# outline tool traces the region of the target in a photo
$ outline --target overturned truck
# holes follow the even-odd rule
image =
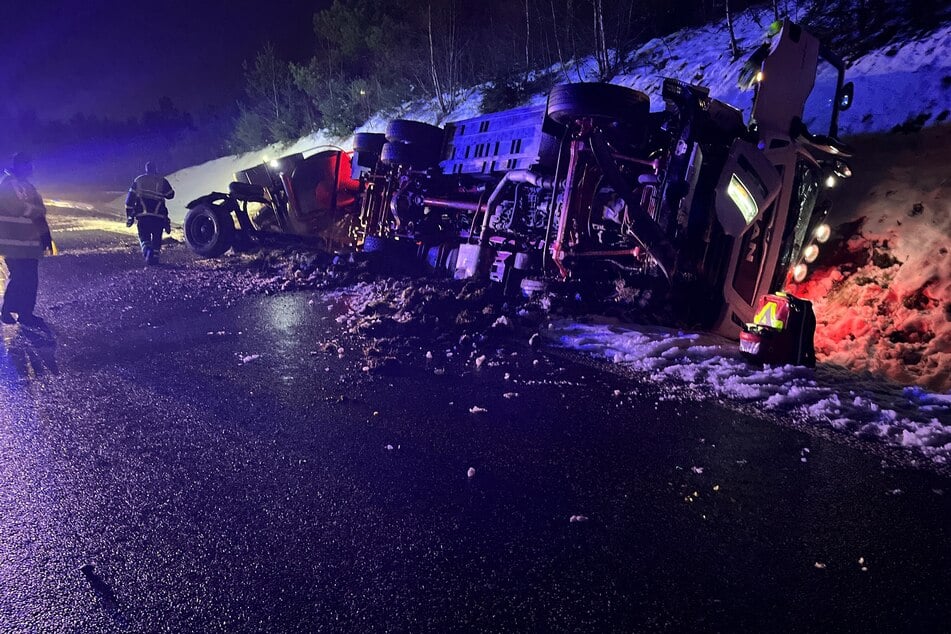
[[[490,278],[510,291],[529,294],[560,283],[594,286],[619,280],[639,294],[642,305],[662,305],[672,317],[736,338],[742,326],[750,322],[768,328],[775,311],[755,310],[760,297],[781,290],[792,275],[801,278],[829,231],[821,222],[829,207],[821,199],[822,188],[834,178],[849,176],[849,147],[836,139],[838,114],[852,103],[852,86],[844,82],[844,63],[800,27],[787,21],[772,41],[759,49],[747,64],[748,80],[755,93],[749,122],[736,108],[710,97],[708,89],[667,78],[663,84],[664,110],[652,111],[646,94],[614,84],[583,83],[555,86],[543,106],[526,107],[446,124],[445,129],[410,120],[393,120],[383,134],[357,133],[352,153],[331,149],[306,158],[298,155],[239,174],[229,194],[214,194],[190,203],[185,228],[187,243],[204,256],[219,253],[236,234],[255,236],[267,230],[321,238],[335,248],[350,247],[385,258],[412,256],[456,278]],[[247,201],[257,201],[274,224],[268,229],[247,215]]]

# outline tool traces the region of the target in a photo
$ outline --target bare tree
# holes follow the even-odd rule
[[[552,19],[552,25],[553,37],[560,66],[566,80],[570,80],[568,73],[566,62],[562,47],[562,39],[559,27],[559,22],[556,11],[554,0],[549,1]]]
[[[593,48],[598,70],[599,79],[604,80],[608,79],[617,72],[628,46],[628,37],[631,30],[633,15],[633,2],[620,2],[611,4],[606,8],[603,0],[592,0],[593,40]],[[626,6],[627,12],[627,19],[623,14]]]
[[[593,9],[592,13],[594,38],[594,50],[598,71],[599,79],[606,79],[610,71],[610,64],[608,47],[604,24],[603,5],[602,0],[592,0],[592,5]]]
[[[525,66],[526,78],[532,67],[531,64],[530,48],[531,38],[531,17],[529,0],[525,0],[524,6],[525,8],[525,23],[526,27],[525,52]]]
[[[730,5],[730,0],[725,0],[726,19],[730,41],[731,52],[733,60],[740,58],[740,52],[737,41],[733,22],[733,18]]]
[[[427,29],[430,58],[429,73],[434,94],[442,114],[448,114],[455,107],[459,91],[457,86],[458,80],[459,60],[461,53],[461,47],[457,40],[457,18],[455,0],[450,0],[446,4],[445,22],[438,31],[442,36],[441,46],[437,47],[436,36],[433,21],[433,11],[432,2],[428,4]]]

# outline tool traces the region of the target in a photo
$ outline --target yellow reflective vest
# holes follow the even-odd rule
[[[153,174],[142,174],[135,179],[126,197],[126,208],[128,216],[156,216],[164,218],[168,216],[165,200],[174,198],[174,191],[168,181],[163,177]]]
[[[4,171],[0,177],[0,256],[8,258],[32,258],[39,259],[43,254],[44,248],[42,238],[49,230],[46,220],[46,209],[39,194],[33,185],[27,181],[16,176],[8,171]]]

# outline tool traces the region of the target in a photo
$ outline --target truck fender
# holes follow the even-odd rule
[[[193,200],[186,204],[186,209],[191,209],[196,206],[203,203],[212,204],[225,199],[230,199],[230,195],[219,192],[212,192],[212,193],[205,195]],[[228,208],[233,210],[236,206],[233,203],[228,205]]]

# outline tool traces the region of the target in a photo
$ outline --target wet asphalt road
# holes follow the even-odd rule
[[[363,373],[359,341],[342,335],[338,302],[312,292],[242,297],[228,284],[242,273],[209,268],[178,246],[166,252],[166,267],[140,268],[131,237],[60,217],[53,232],[65,254],[42,262],[41,310],[52,325],[49,334],[4,325],[0,358],[0,632],[422,632],[947,631],[951,616],[951,481],[924,473],[892,469],[855,449],[732,412],[712,402],[699,406],[672,393],[570,358],[513,344],[503,363],[477,368],[438,349],[430,362],[422,348],[394,377]],[[343,356],[323,351],[331,340],[345,348]]]

